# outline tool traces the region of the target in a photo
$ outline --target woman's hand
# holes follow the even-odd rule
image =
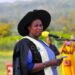
[[[61,59],[56,59],[51,61],[51,65],[54,66],[58,66],[62,63],[63,59],[64,58],[59,58]]]
[[[62,63],[63,59],[64,58],[59,58],[61,59],[57,59],[51,60],[49,61],[44,63],[45,67],[54,66],[58,66]]]
[[[63,59],[64,58],[59,58],[61,59],[57,59],[57,66],[58,66],[62,63]]]
[[[55,59],[42,63],[35,63],[34,67],[33,68],[32,72],[37,72],[45,68],[55,66],[59,66],[62,62],[63,58],[59,58],[61,59]]]

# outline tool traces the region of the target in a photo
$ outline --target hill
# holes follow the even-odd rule
[[[75,17],[74,12],[75,14],[75,3],[74,5],[75,1],[75,0],[35,0],[31,1],[30,2],[28,1],[17,1],[13,3],[0,3],[0,22],[12,23],[16,24],[13,26],[17,27],[16,26],[20,20],[28,11],[36,9],[43,9],[48,10],[51,14],[52,18],[51,25],[50,29],[51,28],[54,30],[60,30],[65,26],[65,22],[62,26],[63,19],[62,18],[67,21],[68,18],[72,19],[68,21],[70,22],[66,25],[73,24],[74,25],[75,24],[74,19],[75,21],[74,15]],[[68,27],[70,27],[69,25]]]

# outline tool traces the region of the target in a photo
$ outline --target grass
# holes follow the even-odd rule
[[[1,51],[0,49],[0,75],[7,75],[7,71],[6,66],[7,63],[11,63],[12,61],[12,56],[13,52],[11,50],[9,51],[5,50],[7,51]]]

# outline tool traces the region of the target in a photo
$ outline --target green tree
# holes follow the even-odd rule
[[[11,30],[12,26],[9,24],[4,23],[0,23],[0,37],[2,37],[6,36],[11,35]]]

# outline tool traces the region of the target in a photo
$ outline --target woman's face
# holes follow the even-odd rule
[[[71,42],[69,41],[67,41],[66,44],[67,46],[71,46]]]
[[[52,38],[48,37],[46,39],[47,44],[51,45],[49,44],[51,44],[51,39]]]
[[[35,20],[34,20],[28,28],[29,32],[30,33],[34,36],[36,37],[40,36],[43,30],[43,25],[41,20],[37,19]]]

